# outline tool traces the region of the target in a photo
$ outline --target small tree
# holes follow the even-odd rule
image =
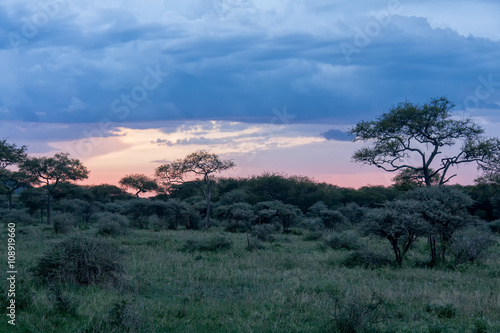
[[[12,197],[15,191],[22,188],[27,187],[36,181],[33,177],[26,173],[17,171],[13,171],[6,169],[0,169],[0,183],[4,188],[8,196],[9,200],[9,210],[12,210]]]
[[[431,256],[431,267],[437,263],[438,250],[436,244],[436,238],[438,239],[440,247],[439,255],[443,262],[446,258],[446,251],[451,240],[455,232],[470,224],[474,221],[468,210],[473,203],[472,199],[466,194],[458,189],[448,186],[438,186],[440,187],[419,188],[407,193],[407,198],[414,200],[420,204],[413,209],[419,213],[429,226],[429,233],[428,233]]]
[[[136,192],[135,195],[138,198],[140,193],[145,193],[155,191],[158,189],[158,185],[155,179],[149,177],[143,174],[132,174],[126,176],[119,181],[119,184],[126,189],[131,189]]]
[[[0,170],[5,169],[9,166],[21,163],[26,157],[26,153],[27,147],[25,146],[17,147],[16,144],[8,144],[5,138],[4,140],[0,140]]]
[[[384,208],[379,208],[370,210],[365,217],[365,221],[364,232],[368,234],[374,234],[386,238],[390,243],[394,253],[397,265],[402,265],[403,258],[417,238],[426,234],[429,232],[429,226],[421,215],[421,204],[414,200],[396,200],[391,202],[386,203]]]
[[[451,109],[454,105],[442,96],[421,106],[407,102],[398,105],[374,121],[362,121],[349,131],[356,137],[355,141],[369,141],[373,144],[355,152],[353,156],[354,161],[376,166],[390,172],[409,169],[422,176],[426,186],[431,186],[434,178],[438,177],[438,184],[443,185],[456,175],[447,175],[450,168],[462,164],[476,162],[480,168],[487,169],[500,162],[500,140],[496,138],[486,138],[482,136],[484,130],[470,119],[457,120],[452,118]],[[446,155],[439,159],[445,148],[454,148],[461,143],[458,153]],[[419,162],[409,162],[414,160]]]
[[[89,171],[87,169],[78,159],[70,159],[68,153],[58,153],[51,157],[35,157],[27,158],[21,165],[21,170],[41,182],[46,184],[45,185],[46,192],[47,222],[50,226],[51,220],[50,212],[51,208],[51,201],[55,190],[59,183],[69,181],[73,181],[82,180],[88,178]]]
[[[169,187],[174,184],[183,184],[188,182],[192,182],[196,184],[202,192],[205,199],[207,208],[205,224],[205,229],[210,228],[211,202],[211,193],[214,182],[215,184],[214,174],[226,170],[233,168],[236,164],[231,160],[221,160],[219,156],[205,151],[198,151],[187,156],[183,159],[180,159],[168,164],[161,165],[156,170],[156,176],[163,181],[166,186]],[[191,175],[202,177],[202,179],[188,180],[184,177]]]

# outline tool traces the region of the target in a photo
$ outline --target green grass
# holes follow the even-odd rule
[[[383,300],[376,322],[370,325],[370,332],[484,332],[500,332],[500,246],[496,244],[487,262],[481,265],[462,266],[457,270],[418,268],[406,263],[402,268],[386,267],[374,269],[346,268],[340,264],[351,251],[326,249],[322,240],[310,241],[299,235],[277,235],[274,243],[266,243],[263,249],[247,250],[246,234],[223,234],[233,245],[223,251],[183,251],[183,246],[189,241],[203,241],[219,236],[223,230],[214,228],[209,231],[166,231],[132,230],[129,234],[112,238],[124,250],[126,279],[125,286],[120,289],[98,286],[60,286],[63,298],[77,307],[75,313],[66,313],[57,307],[52,290],[33,279],[28,271],[42,254],[63,237],[41,226],[25,226],[18,229],[18,299],[24,303],[23,308],[17,310],[15,330],[8,324],[6,315],[0,323],[0,332],[122,332],[126,330],[117,323],[123,322],[132,327],[131,332],[335,332],[335,320],[340,317],[339,306],[367,302],[373,294]],[[372,239],[362,239],[360,243],[387,250],[388,244]],[[425,256],[425,242],[421,242],[413,251],[415,257]],[[2,243],[6,244],[6,230],[0,237]],[[95,234],[95,228],[81,232]],[[5,258],[1,258],[1,267],[6,267]],[[115,324],[104,324],[113,319]]]

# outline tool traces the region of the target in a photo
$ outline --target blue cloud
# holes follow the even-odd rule
[[[68,123],[97,122],[107,119],[117,122],[149,122],[163,120],[219,119],[269,123],[273,117],[272,109],[286,105],[290,113],[295,114],[294,122],[324,122],[349,123],[375,115],[404,100],[422,102],[431,97],[445,95],[460,107],[467,96],[474,96],[479,76],[493,75],[495,82],[500,81],[496,60],[500,58],[500,41],[463,35],[451,29],[433,28],[425,17],[393,15],[373,33],[369,28],[377,20],[369,13],[378,6],[368,1],[362,10],[347,2],[340,2],[337,6],[318,0],[310,3],[307,8],[296,9],[290,2],[269,2],[267,10],[250,1],[222,2],[214,7],[191,1],[182,6],[167,3],[158,13],[145,13],[132,7],[87,8],[81,12],[70,6],[53,17],[15,53],[7,37],[10,32],[22,35],[23,17],[31,18],[36,10],[18,5],[4,5],[0,13],[0,57],[7,69],[0,81],[0,108],[10,112],[0,112],[0,120]],[[498,108],[500,86],[495,88],[489,97],[477,100],[477,108]],[[147,68],[158,68],[167,74],[156,86]],[[345,45],[351,47],[346,57]],[[481,6],[482,1],[473,3]]]

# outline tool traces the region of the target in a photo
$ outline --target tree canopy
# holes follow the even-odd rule
[[[371,144],[356,151],[353,157],[354,161],[376,166],[384,170],[392,172],[404,169],[410,169],[422,175],[426,186],[431,186],[434,178],[438,177],[438,185],[445,184],[457,174],[449,175],[450,168],[461,164],[475,162],[481,168],[486,170],[496,167],[500,162],[500,140],[496,138],[487,138],[483,136],[484,130],[469,118],[456,119],[450,111],[454,106],[448,99],[442,97],[433,99],[422,105],[414,104],[408,101],[400,104],[381,116],[377,120],[360,122],[350,130],[351,135],[355,135],[355,141],[367,141]],[[460,144],[458,154],[452,151]]]
[[[156,176],[163,181],[164,186],[169,188],[174,184],[182,184],[188,182],[193,182],[199,187],[205,197],[207,208],[205,226],[207,230],[210,226],[211,202],[211,190],[214,183],[214,174],[235,167],[235,163],[231,160],[222,160],[218,155],[204,151],[197,151],[187,156],[183,159],[179,159],[171,163],[159,166],[156,170]],[[189,175],[194,175],[195,179],[188,180]],[[201,177],[201,180],[196,177]]]
[[[89,171],[87,169],[78,159],[71,159],[68,153],[58,153],[51,157],[29,157],[20,165],[21,171],[35,178],[40,182],[45,183],[45,187],[47,192],[47,221],[50,225],[50,204],[51,198],[55,190],[59,183],[67,181],[73,181],[82,180],[88,178]]]
[[[17,147],[16,144],[11,144],[7,143],[6,139],[2,139],[4,140],[0,140],[0,169],[4,169],[11,165],[21,163],[26,157],[26,153],[27,147],[25,146]]]
[[[127,189],[131,189],[135,192],[135,196],[138,197],[140,193],[145,193],[158,190],[158,185],[155,179],[149,177],[143,174],[132,174],[126,176],[122,178],[119,182],[121,186]]]

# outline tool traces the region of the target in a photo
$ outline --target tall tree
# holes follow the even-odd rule
[[[159,166],[156,170],[156,176],[163,181],[167,187],[176,184],[182,184],[188,182],[193,182],[199,187],[203,194],[206,201],[207,208],[206,212],[205,229],[210,228],[211,202],[211,192],[215,179],[214,174],[226,170],[233,168],[236,164],[231,160],[221,160],[218,155],[204,151],[197,151],[187,156],[183,159],[179,159],[171,163]],[[190,175],[203,178],[196,178],[192,180],[185,179]]]
[[[155,179],[149,177],[143,174],[132,174],[124,177],[118,182],[123,188],[127,189],[131,189],[135,192],[135,196],[138,197],[140,193],[145,193],[155,191],[158,189],[158,185]]]
[[[27,158],[21,165],[21,171],[22,171],[34,177],[39,181],[45,184],[46,193],[47,223],[50,224],[51,220],[50,214],[51,202],[54,192],[59,183],[64,182],[82,180],[88,178],[89,171],[87,169],[78,159],[71,159],[68,153],[58,153],[51,157],[35,157]]]
[[[27,147],[25,146],[17,147],[16,144],[11,144],[7,143],[6,139],[2,139],[4,140],[0,140],[0,169],[5,169],[9,166],[15,164],[21,163],[26,157],[26,153]]]
[[[352,158],[357,162],[373,165],[390,172],[407,169],[411,169],[416,173],[422,175],[426,186],[432,186],[434,177],[438,177],[437,185],[442,185],[450,181],[457,174],[449,175],[450,168],[462,164],[476,162],[480,168],[486,169],[498,164],[500,160],[500,140],[496,138],[487,138],[483,136],[484,130],[470,119],[454,119],[450,111],[454,105],[444,97],[432,99],[422,106],[408,102],[401,103],[374,121],[362,121],[350,130],[351,135],[355,135],[355,141],[371,141],[370,145],[356,151]]]

